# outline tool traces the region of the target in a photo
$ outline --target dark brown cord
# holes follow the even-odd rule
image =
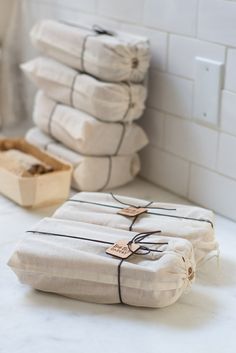
[[[136,208],[149,208],[150,206],[153,202],[153,201],[148,202],[146,205],[142,206],[138,206],[120,201],[112,192],[111,195],[115,201],[116,201],[126,206],[130,206]],[[133,217],[132,221],[129,227],[129,231],[132,231],[133,227],[137,219],[145,213],[141,213],[143,214],[139,214]],[[174,210],[176,210],[175,208]]]
[[[81,70],[84,72],[86,72],[85,65],[84,57],[86,49],[86,45],[89,37],[95,37],[101,35],[108,35],[113,36],[114,34],[110,31],[106,30],[101,27],[97,25],[94,25],[91,30],[94,32],[90,34],[89,33],[86,37],[85,35],[82,45],[81,58]]]
[[[95,24],[92,26],[92,30],[99,35],[104,35],[115,36],[115,32],[108,30],[99,25]]]
[[[72,83],[70,88],[69,101],[70,106],[76,109],[77,108],[75,104],[74,103],[74,97],[75,85],[77,77],[81,74],[80,73],[76,73],[73,78]],[[129,99],[127,108],[122,119],[120,120],[124,121],[128,114],[130,109],[131,108],[133,103],[132,101],[131,86],[129,82],[127,82],[128,88],[129,86],[129,92],[128,90],[129,95]],[[107,121],[100,118],[96,117],[96,120],[103,122],[104,122],[111,123]],[[95,79],[98,80],[98,78]]]
[[[101,188],[97,191],[103,191],[108,185],[110,181],[112,169],[112,157],[110,156],[106,157],[108,158],[108,169],[107,178],[105,183],[102,188]]]
[[[127,108],[122,119],[123,122],[126,118],[129,112],[133,105],[132,93],[131,86],[130,82],[124,82],[128,87],[128,99],[129,97]]]
[[[76,74],[73,78],[71,86],[69,101],[70,101],[70,105],[74,108],[75,108],[74,103],[73,97],[74,95],[74,88],[76,80],[79,74],[80,73],[76,73]]]
[[[96,32],[92,34],[87,34],[89,35],[85,36],[82,44],[81,57],[81,70],[82,72],[86,72],[85,66],[84,57],[85,54],[87,41],[89,37],[93,37],[99,35]]]
[[[167,214],[158,213],[150,212],[149,210],[145,213],[148,214],[160,216],[173,218],[180,219],[197,221],[201,222],[205,222],[210,224],[213,229],[214,227],[214,226],[212,222],[210,220],[206,219],[198,218],[200,219],[189,217],[179,216]],[[118,209],[122,209],[122,207],[104,204],[90,201],[79,200],[73,199],[69,199],[68,201],[83,203],[92,204],[100,206],[113,208]],[[140,207],[144,208],[144,206],[137,206],[126,204],[124,205],[138,208]],[[170,209],[162,208],[160,207],[159,209],[173,211],[177,209]],[[158,207],[145,207],[147,208],[154,209],[158,209]],[[145,214],[144,212],[143,215]]]
[[[92,27],[88,26],[73,22],[69,21],[65,21],[60,19],[59,22],[60,22],[71,27],[79,28],[85,30],[92,32],[95,32],[96,34],[103,35],[115,36],[116,34],[114,31],[108,30],[99,25],[95,24]]]
[[[148,214],[163,216],[165,216],[182,219],[199,221],[206,222],[210,224],[211,224],[212,228],[214,228],[213,224],[210,220],[204,219],[198,219],[190,217],[186,217],[182,216],[171,215],[159,213],[148,212]],[[152,207],[150,206],[153,202],[153,201],[145,206],[137,206],[130,204],[126,203],[126,204],[117,199],[117,196],[116,198],[112,192],[111,195],[116,201],[117,201],[124,205],[133,207],[138,208],[146,208],[157,209],[161,209],[171,211],[176,211],[176,208],[171,209],[171,208]],[[142,215],[144,214],[139,214]]]
[[[120,138],[118,142],[118,144],[116,150],[114,154],[114,156],[117,156],[121,148],[124,138],[126,130],[126,124],[121,122],[117,122],[117,124],[120,124],[122,128]]]
[[[53,138],[52,127],[52,123],[54,114],[57,107],[57,103],[54,103],[56,104],[52,107],[54,108],[52,109],[48,119],[48,134],[52,136]]]
[[[94,37],[101,35],[105,35],[114,36],[115,34],[114,32],[107,30],[96,24],[91,28],[77,24],[61,20],[60,21],[61,23],[74,27],[84,29],[91,32],[91,33],[85,36],[82,44],[81,55],[81,71],[86,72],[85,66],[84,63],[84,56],[86,48],[87,41],[89,37]]]
[[[147,202],[149,203],[143,206],[138,206],[133,204],[127,203],[121,201],[111,192],[110,194],[114,200],[126,206],[134,207],[135,208],[147,208],[149,206],[153,203],[153,201]]]

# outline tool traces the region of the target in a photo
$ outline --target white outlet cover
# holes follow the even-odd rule
[[[208,124],[214,125],[218,125],[219,109],[220,96],[222,84],[223,63],[200,57],[195,57],[196,65],[195,75],[194,94],[194,107],[193,112],[194,118],[198,119]]]

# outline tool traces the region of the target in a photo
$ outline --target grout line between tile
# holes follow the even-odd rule
[[[230,180],[236,183],[236,178],[234,178],[230,176],[218,171],[215,169],[213,169],[201,164],[194,161],[189,160],[166,149],[166,148],[158,146],[155,145],[150,142],[147,146],[147,147],[149,146],[155,149],[159,150],[175,157],[187,163],[191,163],[192,166],[195,166],[213,173]]]

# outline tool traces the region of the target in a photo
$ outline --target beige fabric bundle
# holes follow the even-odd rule
[[[53,168],[35,157],[31,155],[16,149],[12,149],[4,151],[0,151],[0,168],[3,168],[21,177],[31,177],[34,175],[38,175],[47,173],[52,171]]]
[[[72,187],[78,190],[95,191],[117,187],[127,183],[132,180],[136,176],[140,169],[140,160],[137,154],[135,154],[124,156],[102,157],[91,157],[83,156],[65,147],[41,131],[37,128],[31,128],[26,135],[26,140],[30,143],[44,150],[46,150],[52,154],[63,159],[72,164],[74,168],[72,176]]]
[[[145,106],[145,102],[147,91],[144,85],[138,84],[116,83],[112,83],[100,81],[93,77],[79,72],[56,61],[45,57],[39,57],[21,65],[21,67],[28,77],[35,83],[37,87],[43,90],[46,95],[58,102],[71,106],[87,113],[103,121],[117,122],[118,121],[129,122],[139,118],[142,114]]]
[[[107,193],[89,193],[83,192],[78,194],[55,211],[54,217],[59,218],[68,219],[81,222],[87,222],[99,225],[105,225],[109,227],[127,230],[131,229],[137,232],[145,232],[160,229],[163,235],[174,237],[180,237],[189,240],[193,246],[195,255],[196,263],[199,264],[210,256],[217,253],[218,247],[214,233],[214,216],[212,211],[198,207],[176,204],[155,202],[151,203],[146,200],[137,199],[123,196],[118,196]],[[129,217],[118,214],[119,211],[132,205],[145,207],[148,203],[147,212],[142,214],[137,217],[132,227],[131,226],[134,217]]]
[[[70,67],[75,68],[88,73],[105,81],[117,82],[124,81],[139,82],[143,81],[148,69],[150,60],[150,51],[148,39],[142,37],[132,36],[120,33],[112,35],[105,34],[100,34],[94,30],[73,26],[50,20],[42,20],[35,25],[31,32],[31,39],[34,46],[40,50],[46,55],[63,63]]]
[[[145,146],[148,141],[147,137],[143,129],[139,126],[135,124],[115,123],[107,123],[101,122],[86,113],[58,103],[45,96],[42,91],[39,91],[36,97],[33,118],[36,125],[43,131],[49,134],[56,139],[61,142],[66,146],[77,152],[87,155],[99,156],[110,155],[127,155],[136,152]]]
[[[43,291],[57,293],[68,297],[91,302],[112,304],[122,302],[130,305],[150,307],[164,307],[173,303],[178,299],[194,278],[195,264],[191,243],[184,239],[167,237],[160,235],[150,235],[141,239],[135,238],[135,244],[145,247],[137,251],[143,255],[133,254],[123,261],[106,253],[106,249],[117,241],[122,240],[130,241],[137,233],[130,232],[77,222],[50,218],[46,218],[33,228],[26,238],[20,243],[10,259],[8,264],[16,274],[21,282]],[[134,247],[132,242],[129,247]],[[151,250],[148,254],[147,248]],[[150,243],[145,245],[145,241]]]

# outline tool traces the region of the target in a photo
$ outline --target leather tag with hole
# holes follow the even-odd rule
[[[147,212],[147,208],[145,208],[139,207],[141,208],[133,207],[127,207],[129,208],[124,208],[118,211],[118,214],[130,217],[134,217],[144,213]]]
[[[133,243],[128,246],[128,244],[129,240],[119,240],[107,249],[106,248],[106,253],[110,255],[114,256],[121,259],[127,259],[133,252],[137,251],[140,247],[140,245],[138,244]],[[130,247],[132,251],[130,251],[129,247]]]

